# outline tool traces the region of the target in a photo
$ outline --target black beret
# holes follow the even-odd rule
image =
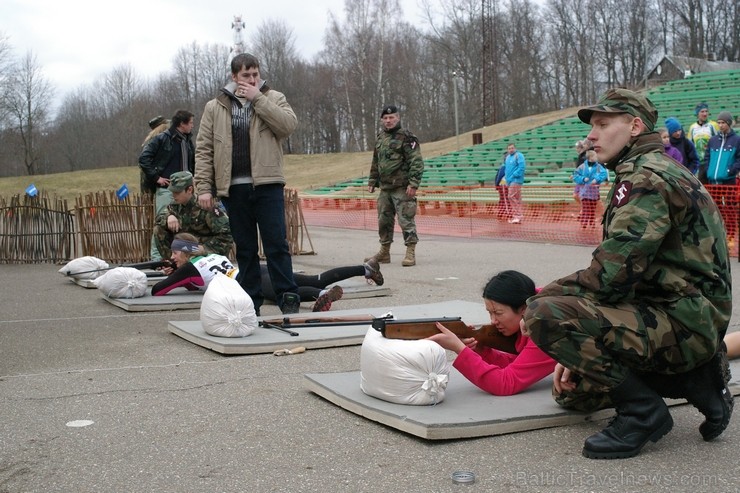
[[[398,108],[394,105],[387,105],[382,109],[380,117],[381,117],[388,114],[393,114],[398,113]]]

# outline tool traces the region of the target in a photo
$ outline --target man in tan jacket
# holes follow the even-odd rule
[[[282,143],[297,127],[297,117],[283,94],[268,87],[260,76],[259,60],[251,54],[244,53],[236,56],[231,62],[232,81],[223,88],[218,96],[207,103],[204,110],[196,142],[195,185],[200,205],[205,208],[212,208],[215,195],[222,200],[229,214],[239,270],[238,282],[252,299],[258,315],[263,299],[258,252],[261,239],[267,261],[267,267],[280,309],[285,314],[298,312],[300,300],[293,274],[292,263],[286,234]]]

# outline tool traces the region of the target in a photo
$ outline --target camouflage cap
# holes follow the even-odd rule
[[[384,115],[398,113],[398,108],[394,105],[387,105],[382,109],[380,117],[382,118]]]
[[[596,105],[578,110],[578,118],[585,123],[590,123],[593,112],[610,113],[626,113],[640,118],[648,129],[648,130],[653,131],[658,118],[658,113],[656,108],[652,102],[645,96],[630,90],[624,89],[610,89],[602,96]]]
[[[174,173],[170,177],[170,183],[168,188],[171,192],[175,193],[183,191],[188,187],[193,186],[193,175],[189,172],[183,171]]]

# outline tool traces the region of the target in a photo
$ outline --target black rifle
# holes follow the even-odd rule
[[[114,269],[118,267],[128,267],[138,269],[156,269],[162,267],[173,267],[176,265],[170,260],[160,260],[158,261],[153,261],[129,264],[122,264],[105,268],[96,269],[85,271],[65,273],[67,277],[74,277],[83,274],[106,271]]]

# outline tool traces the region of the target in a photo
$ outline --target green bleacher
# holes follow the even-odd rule
[[[422,187],[476,187],[492,185],[497,171],[501,164],[509,142],[515,142],[518,150],[523,153],[527,161],[525,184],[540,185],[555,185],[572,184],[572,173],[576,163],[575,142],[586,137],[590,128],[574,116],[539,127],[530,129],[508,137],[465,148],[443,155],[425,159],[425,169]],[[710,107],[710,120],[725,109],[737,117],[740,112],[740,69],[696,74],[680,80],[672,81],[648,91],[648,97],[655,103],[659,113],[659,127],[669,115],[678,118],[685,130],[695,121],[694,108],[698,102],[706,102]],[[355,187],[365,188],[368,177],[360,178],[305,192],[307,194],[328,194]]]

